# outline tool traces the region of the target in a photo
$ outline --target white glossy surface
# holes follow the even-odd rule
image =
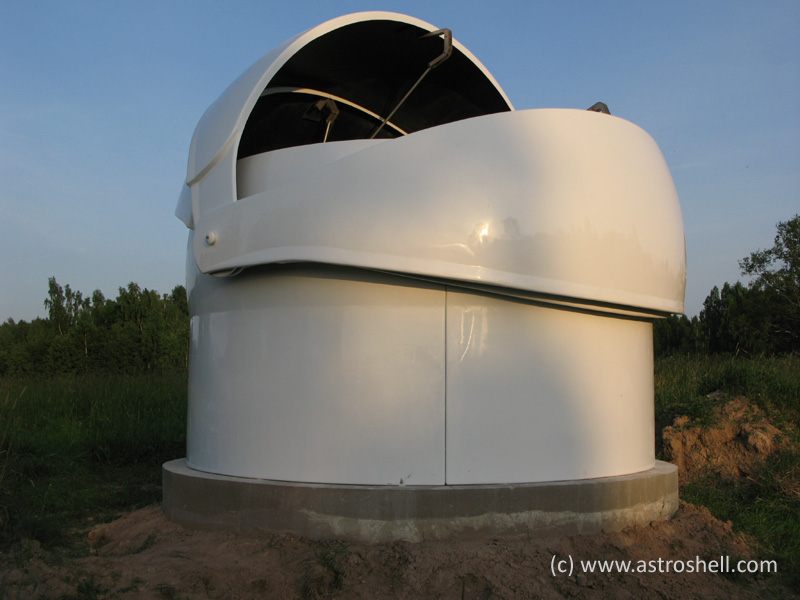
[[[195,273],[190,282],[191,334],[187,455],[190,467],[212,473],[286,481],[375,485],[424,485],[531,482],[605,477],[642,471],[654,466],[652,324],[643,321],[599,316],[461,291],[387,275],[321,267],[296,267],[288,269],[257,269],[227,280]]]
[[[283,186],[296,184],[309,176],[313,177],[315,172],[350,155],[370,148],[383,143],[383,140],[356,140],[350,141],[292,147],[276,151],[259,154],[239,160],[237,168],[237,192],[241,198],[263,193]],[[314,165],[312,170],[307,165]]]
[[[252,195],[208,213],[197,227],[193,253],[202,272],[210,272],[251,265],[295,261],[310,261],[400,272],[416,276],[477,283],[661,312],[683,312],[686,261],[681,212],[672,179],[658,147],[649,135],[628,121],[602,114],[579,110],[544,109],[500,113],[439,126],[393,140],[338,142],[269,152],[240,161],[239,185]],[[206,231],[217,231],[220,241],[211,248],[202,241]]]
[[[652,325],[648,322],[553,309],[486,296],[449,291],[447,297],[447,484],[510,483],[582,479],[641,472],[654,466],[654,433]]]
[[[556,296],[579,303],[612,305],[619,312],[682,313],[686,266],[682,217],[674,185],[660,150],[649,135],[624,119],[588,111],[553,109],[515,111],[492,114],[429,128],[389,141],[358,140],[280,149],[236,161],[239,139],[256,101],[282,66],[308,44],[337,29],[361,21],[390,20],[432,31],[435,26],[401,14],[376,12],[349,15],[329,21],[291,39],[262,58],[236,80],[203,115],[191,143],[187,181],[176,212],[187,225],[198,230],[192,254],[203,273],[222,273],[243,267],[284,262],[314,262],[396,272],[422,278],[504,288],[512,295],[529,294]],[[505,94],[479,61],[456,42],[455,47],[468,58],[504,99]],[[210,231],[218,237],[212,246],[203,241]]]
[[[190,468],[227,475],[293,481],[365,484],[441,484],[444,480],[444,292],[434,286],[410,287],[407,281],[378,277],[371,282],[331,280],[329,272],[306,270],[302,273],[247,273],[229,280],[200,276],[190,289],[191,331],[187,456]]]

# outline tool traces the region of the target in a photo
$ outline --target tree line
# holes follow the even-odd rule
[[[679,353],[702,353],[706,354],[727,353],[749,356],[771,355],[800,352],[800,215],[796,215],[790,220],[778,223],[773,248],[759,250],[739,261],[740,274],[751,279],[747,286],[738,281],[734,284],[725,283],[721,289],[715,286],[706,298],[699,316],[689,319],[685,316],[673,316],[655,322],[654,347],[656,357]]]
[[[162,295],[133,283],[120,288],[116,300],[106,299],[100,290],[95,290],[90,297],[84,297],[81,292],[72,290],[69,285],[62,286],[52,276],[48,281],[48,296],[44,303],[49,318],[37,318],[30,322],[9,319],[0,326],[0,376],[103,373],[140,374],[151,372],[185,372],[188,362],[189,322],[186,292],[184,286],[176,286],[171,293]]]
[[[8,320],[0,326],[0,376],[13,375],[104,373],[140,374],[150,372],[185,372],[188,366],[189,322],[186,292],[183,286],[176,286],[171,293],[162,295],[132,283],[120,288],[116,300],[106,299],[98,289],[89,297],[60,284],[52,276],[48,281],[48,296],[44,303],[49,318],[36,318],[31,322]],[[754,252],[739,262],[741,274],[751,279],[747,286],[739,282],[712,288],[698,317],[674,316],[654,322],[654,355],[728,353],[753,356],[800,352],[800,214],[791,219],[778,224],[773,248]]]

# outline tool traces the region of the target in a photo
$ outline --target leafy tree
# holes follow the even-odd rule
[[[769,325],[778,351],[796,351],[800,349],[800,213],[787,221],[778,223],[773,248],[752,252],[750,256],[738,262],[742,274],[752,277],[750,288],[762,292],[762,312],[768,312],[771,317]]]
[[[55,327],[60,335],[64,335],[67,328],[67,313],[65,295],[62,286],[58,284],[54,276],[48,279],[48,298],[44,300],[44,305],[48,310],[50,323]]]
[[[742,259],[739,263],[742,274],[750,276],[755,278],[751,285],[760,289],[773,289],[794,306],[800,307],[800,215],[795,215],[791,220],[777,223],[777,231],[772,248],[751,253],[749,257]]]
[[[700,327],[703,343],[703,348],[706,353],[713,353],[719,351],[719,333],[721,329],[722,311],[722,304],[718,287],[714,286],[704,301],[699,317]]]
[[[30,323],[23,320],[15,323],[13,319],[9,319],[0,326],[0,375],[21,375],[45,372],[49,347],[53,338],[54,332],[49,321],[38,318]]]
[[[170,294],[159,295],[134,283],[120,289],[116,300],[106,299],[98,289],[85,299],[82,294],[58,283],[54,276],[48,280],[48,296],[44,303],[48,311],[48,319],[37,319],[31,323],[10,319],[0,325],[0,375],[16,375],[109,372],[135,374],[153,370],[164,372],[181,372],[186,371],[189,335],[189,322],[185,288],[177,285]]]
[[[158,367],[163,370],[173,371],[188,369],[189,325],[188,308],[185,288],[181,286],[176,286],[169,295],[163,295],[163,326],[160,331],[159,346],[160,350]]]
[[[699,326],[697,316],[690,319],[683,315],[671,315],[666,318],[656,320],[654,324],[654,356],[661,357],[676,354],[686,354],[695,353],[702,350],[698,334]]]
[[[715,286],[705,300],[699,319],[699,332],[704,350],[710,353],[725,352],[751,354],[773,354],[800,351],[800,216],[797,215],[788,221],[779,223],[773,247],[766,250],[758,250],[739,262],[742,274],[752,277],[749,285],[725,283],[721,290]]]

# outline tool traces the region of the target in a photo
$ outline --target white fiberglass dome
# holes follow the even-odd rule
[[[494,289],[498,292],[659,314],[683,311],[685,252],[681,212],[672,180],[657,145],[643,130],[617,117],[583,110],[514,110],[502,90],[480,62],[442,30],[413,18],[390,13],[362,13],[334,19],[295,37],[259,60],[230,86],[203,116],[192,139],[186,187],[176,212],[195,233],[192,252],[201,272],[224,274],[261,264],[311,262],[352,266]]]
[[[272,51],[237,78],[201,118],[191,143],[187,179],[176,212],[189,228],[187,283],[191,321],[187,465],[207,473],[277,481],[353,485],[431,486],[544,482],[611,477],[644,472],[654,467],[652,318],[683,310],[686,262],[681,211],[670,173],[654,140],[638,126],[612,115],[577,109],[515,110],[491,75],[448,31],[406,16],[379,12],[342,16],[305,32]]]

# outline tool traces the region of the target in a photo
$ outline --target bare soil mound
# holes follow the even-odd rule
[[[731,563],[757,557],[745,537],[733,533],[731,526],[715,519],[703,508],[683,503],[673,520],[607,534],[549,539],[501,539],[478,541],[398,543],[371,546],[309,540],[283,534],[255,537],[187,530],[166,520],[158,505],[139,510],[91,531],[86,542],[90,555],[68,559],[29,544],[23,551],[27,554],[23,565],[16,556],[0,557],[0,596],[7,599],[52,598],[190,599],[321,598],[388,599],[442,598],[447,599],[531,598],[622,599],[654,598],[669,599],[794,597],[774,579],[763,575],[686,572],[685,565],[729,556]],[[588,560],[629,561],[636,572],[627,573],[617,566],[607,573],[589,572],[579,562]],[[677,573],[666,561],[683,561],[684,573]],[[557,565],[566,571],[572,559],[572,574],[558,572]]]
[[[765,461],[788,444],[788,437],[766,417],[763,411],[743,396],[728,398],[723,392],[714,392],[711,396],[721,402],[714,416],[714,424],[709,427],[700,427],[685,416],[675,418],[673,425],[663,429],[663,447],[668,460],[678,466],[680,483],[684,485],[699,477],[711,474],[734,478],[748,476],[758,471]]]

